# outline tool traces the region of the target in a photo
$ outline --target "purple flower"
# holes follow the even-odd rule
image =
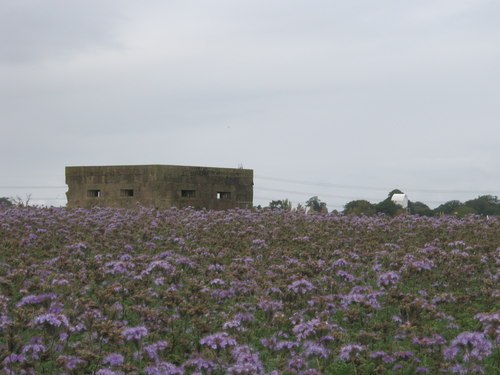
[[[288,289],[293,292],[299,294],[305,294],[315,289],[312,283],[304,279],[300,279],[293,282],[292,284],[288,285]]]
[[[395,360],[396,359],[392,356],[383,351],[378,351],[370,353],[369,357],[372,359],[376,359],[381,358],[382,362],[388,364],[393,363]]]
[[[57,360],[58,362],[62,362],[65,369],[68,370],[73,370],[77,368],[77,367],[86,363],[85,361],[77,357],[69,355],[60,355]]]
[[[316,342],[310,341],[306,341],[303,345],[304,349],[304,353],[305,357],[309,358],[310,357],[317,357],[325,359],[329,357],[329,351],[323,345],[315,343]]]
[[[394,354],[397,359],[407,361],[414,357],[414,353],[411,351],[396,351],[398,352],[394,352]]]
[[[347,266],[351,264],[343,258],[341,258],[333,262],[332,266],[335,268],[342,268]]]
[[[417,367],[416,369],[416,373],[419,374],[425,374],[429,373],[429,369],[426,367]]]
[[[40,358],[40,354],[45,353],[46,349],[46,348],[42,343],[42,338],[38,337],[30,339],[30,344],[25,345],[22,350],[22,354],[29,356],[34,360],[39,360]]]
[[[159,361],[158,351],[160,351],[164,350],[168,347],[168,343],[165,341],[158,341],[158,342],[145,346],[143,349],[149,359],[156,362]]]
[[[192,358],[185,362],[185,363],[183,367],[189,368],[193,368],[200,373],[203,371],[203,372],[210,373],[214,371],[217,367],[216,363],[213,362],[202,358]]]
[[[68,319],[65,315],[61,314],[48,313],[46,314],[40,315],[34,318],[33,323],[36,325],[45,325],[60,328],[58,327],[63,327],[67,328],[69,327],[69,323]]]
[[[227,373],[230,374],[263,374],[264,370],[263,366],[257,354],[252,353],[249,347],[245,345],[246,346],[236,346],[232,351],[232,356],[236,363],[236,364],[228,368]]]
[[[244,331],[245,329],[242,325],[243,322],[253,321],[255,319],[254,318],[253,314],[247,313],[248,314],[239,313],[238,312],[233,319],[224,323],[222,328],[225,330],[230,329],[235,329],[238,331]]]
[[[296,356],[297,357],[292,357],[288,362],[288,370],[290,370],[290,372],[295,373],[299,372],[300,374],[301,369],[305,367],[306,363],[304,359],[302,357]]]
[[[7,356],[6,356],[2,363],[7,366],[12,364],[15,363],[22,363],[26,361],[26,357],[24,356],[26,355],[13,353]]]
[[[210,272],[223,272],[225,269],[226,268],[222,265],[215,263],[217,264],[212,264],[207,267],[207,270]]]
[[[412,344],[427,347],[439,345],[443,345],[447,342],[446,341],[443,336],[436,334],[434,334],[430,337],[424,337],[420,338],[416,337],[412,340]]]
[[[29,295],[22,298],[16,305],[17,308],[21,307],[25,305],[30,305],[39,304],[46,301],[51,301],[57,298],[57,295],[54,293],[43,293],[45,294],[35,295]]]
[[[162,362],[154,366],[150,366],[145,369],[145,373],[148,375],[182,375],[184,374],[184,370],[182,367],[178,367],[171,363],[166,362]]]
[[[335,274],[343,280],[347,282],[352,282],[356,280],[356,277],[345,271],[341,270],[340,270]]]
[[[497,344],[500,344],[500,313],[481,313],[474,316],[482,325],[484,333],[494,339]]]
[[[484,334],[480,332],[463,332],[453,339],[450,346],[444,350],[444,355],[445,359],[450,360],[454,359],[463,350],[463,361],[468,363],[471,359],[481,361],[487,357],[492,353],[492,345],[490,341],[486,339]]]
[[[292,331],[296,335],[299,340],[303,339],[315,333],[316,328],[320,327],[321,321],[318,319],[312,319],[311,321],[300,323],[294,326]]]
[[[137,341],[148,335],[148,331],[146,327],[142,326],[137,326],[139,327],[133,327],[127,328],[122,331],[122,335],[124,336],[127,341],[137,340]]]
[[[283,309],[283,303],[282,301],[270,300],[261,300],[258,305],[262,310],[269,313],[272,312],[278,311]]]
[[[267,247],[266,241],[262,239],[254,239],[252,242],[252,248],[255,249],[261,249]]]
[[[378,285],[381,286],[385,287],[397,284],[400,278],[399,274],[395,272],[391,271],[379,275],[378,280]]]
[[[261,344],[265,347],[271,350],[276,351],[283,350],[283,349],[287,350],[291,350],[295,349],[299,347],[299,343],[294,341],[283,340],[279,340],[275,335],[271,337],[266,339],[261,339]]]
[[[356,357],[358,357],[360,353],[366,349],[365,346],[358,344],[349,344],[342,347],[341,346],[339,357],[342,361],[347,361],[351,360]]]
[[[236,345],[236,340],[232,339],[227,333],[223,332],[221,333],[217,333],[207,336],[203,337],[200,341],[201,345],[207,346],[213,349],[223,349],[227,347]]]
[[[104,358],[103,363],[103,364],[111,366],[119,366],[123,364],[124,362],[124,356],[120,354],[116,353],[111,353]]]
[[[99,375],[123,375],[123,372],[119,371],[114,371],[110,369],[106,368],[102,368],[104,369],[100,369],[94,374]]]

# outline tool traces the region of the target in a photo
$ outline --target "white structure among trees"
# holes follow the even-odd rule
[[[393,194],[391,198],[392,202],[393,202],[398,205],[405,209],[409,208],[408,207],[408,199],[407,195],[403,193],[401,194],[395,193],[397,194]]]

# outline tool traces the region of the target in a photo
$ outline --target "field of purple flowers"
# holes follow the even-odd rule
[[[147,210],[35,208],[0,209],[0,369],[6,374],[297,374],[379,374],[500,373],[500,219],[477,217],[456,218],[388,217],[352,217],[333,214],[320,215],[275,211],[243,211]]]

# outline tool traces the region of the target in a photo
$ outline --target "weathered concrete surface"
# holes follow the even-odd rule
[[[72,208],[77,207],[89,208],[94,206],[135,208],[139,205],[160,208],[176,207],[180,208],[189,206],[197,208],[218,209],[241,208],[251,208],[253,204],[253,170],[245,169],[199,167],[162,165],[139,165],[135,166],[66,166],[66,176],[68,207]]]

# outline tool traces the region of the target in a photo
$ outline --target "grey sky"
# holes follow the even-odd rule
[[[423,0],[408,2],[397,0],[306,1],[296,0],[128,1],[4,0],[0,2],[0,196],[23,196],[31,192],[34,202],[63,205],[65,189],[39,189],[34,186],[64,186],[64,165],[169,164],[252,168],[255,172],[255,204],[265,205],[272,199],[290,198],[296,204],[316,194],[332,208],[340,209],[347,201],[358,198],[378,202],[394,187],[406,191],[411,200],[420,200],[432,207],[451,199],[468,200],[485,193],[500,195],[500,172],[496,164],[500,157],[500,3],[496,0]]]

